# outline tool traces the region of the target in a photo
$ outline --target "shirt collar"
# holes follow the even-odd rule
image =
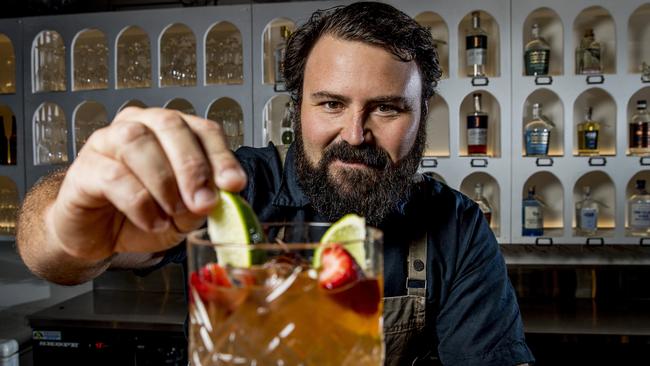
[[[288,149],[283,168],[281,184],[277,194],[276,195],[273,200],[273,205],[277,206],[296,207],[306,207],[310,202],[300,186],[298,179],[295,165],[296,161],[295,152],[295,144],[291,144]]]

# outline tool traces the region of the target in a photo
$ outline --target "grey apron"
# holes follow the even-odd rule
[[[384,297],[383,322],[385,349],[385,365],[390,366],[423,365],[439,365],[435,350],[431,349],[428,353],[417,345],[422,344],[429,347],[433,347],[433,339],[424,339],[426,301],[427,281],[427,239],[426,234],[410,243],[408,259],[407,295],[403,296],[389,297]]]

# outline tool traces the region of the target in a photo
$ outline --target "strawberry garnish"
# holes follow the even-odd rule
[[[321,252],[321,264],[322,268],[319,274],[318,280],[320,286],[326,289],[331,290],[339,288],[348,284],[354,283],[363,277],[363,272],[350,253],[340,244],[331,244]]]
[[[197,271],[190,274],[190,281],[191,287],[195,289],[203,300],[206,301],[213,299],[217,296],[217,292],[219,288],[228,288],[232,287],[232,283],[225,269],[216,263],[210,263]]]

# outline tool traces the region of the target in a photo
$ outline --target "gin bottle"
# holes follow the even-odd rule
[[[294,132],[292,126],[291,116],[290,112],[292,107],[288,101],[285,105],[285,109],[281,123],[281,138],[282,144],[286,145],[290,145],[294,140]]]
[[[535,195],[535,187],[531,186],[528,190],[528,194],[522,203],[522,236],[539,236],[543,235],[543,218],[542,205]]]
[[[487,155],[488,118],[488,114],[481,110],[481,93],[473,93],[474,111],[467,116],[467,135],[468,155]]]
[[[466,39],[466,53],[467,75],[470,77],[485,76],[485,69],[487,65],[487,60],[488,38],[487,32],[480,27],[480,12],[476,11],[471,13],[472,19],[472,29],[467,32]]]
[[[578,124],[578,155],[599,155],[599,150],[598,146],[599,136],[600,124],[592,119],[593,108],[589,106],[584,121]]]
[[[578,235],[588,236],[593,235],[596,233],[598,226],[598,220],[599,210],[598,203],[592,199],[591,194],[590,186],[585,186],[583,189],[583,196],[582,200],[578,201],[575,206],[576,222],[576,231]]]
[[[639,100],[637,103],[637,111],[630,122],[629,127],[629,150],[631,155],[646,155],[650,153],[650,115],[647,109],[647,104],[645,100]]]
[[[274,89],[277,91],[286,91],[284,73],[284,63],[285,55],[286,51],[287,41],[291,33],[288,27],[282,26],[280,31],[281,33],[281,41],[277,45],[274,51],[275,62],[274,66],[275,76],[275,80]]]
[[[587,29],[579,45],[576,49],[576,74],[598,74],[602,73],[601,55],[602,51],[600,43],[595,40],[593,29]]]
[[[474,191],[474,196],[473,200],[477,203],[485,218],[489,226],[491,223],[492,209],[487,199],[483,195],[483,183],[476,183]]]
[[[540,37],[538,24],[533,24],[532,29],[532,35],[533,39],[525,45],[524,62],[526,75],[532,76],[539,75],[548,75],[550,56],[550,47],[544,38]]]
[[[645,236],[650,234],[650,195],[646,190],[646,180],[636,180],[636,193],[631,196],[628,201],[628,223],[631,234]]]
[[[552,122],[547,117],[542,114],[542,105],[538,103],[534,103],[532,109],[532,119],[525,125],[524,132],[524,136],[526,156],[547,156],[550,142],[550,133],[554,126]]]

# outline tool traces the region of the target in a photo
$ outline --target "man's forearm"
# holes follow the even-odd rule
[[[56,198],[66,171],[60,170],[46,177],[34,186],[26,196],[19,213],[16,238],[18,250],[24,262],[33,273],[49,281],[65,285],[72,285],[85,282],[97,276],[110,266],[111,257],[92,263],[73,257],[64,251],[51,227],[47,221],[47,216]]]

